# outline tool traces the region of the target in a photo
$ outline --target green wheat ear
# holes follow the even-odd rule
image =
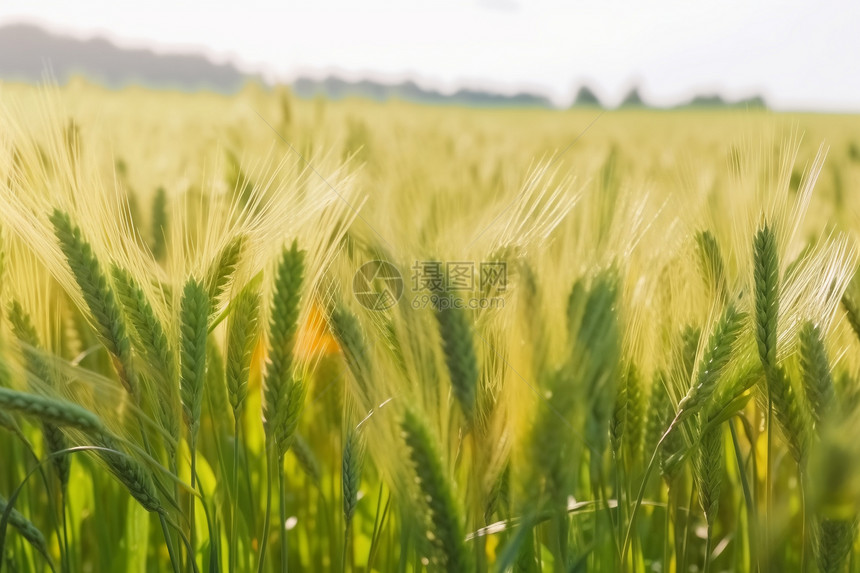
[[[123,452],[119,445],[119,441],[107,430],[100,418],[90,411],[72,402],[34,394],[30,394],[0,387],[0,410],[20,413],[60,427],[69,427],[82,431],[91,439],[94,446],[107,449],[100,449],[95,452],[105,463],[110,471],[126,488],[133,497],[148,511],[160,513],[164,511],[159,499],[151,473],[145,466]]]
[[[831,519],[823,519],[817,526],[815,531],[814,546],[817,564],[821,573],[837,573],[844,570],[844,566],[853,546],[857,527],[854,521]]]
[[[639,372],[635,365],[631,364],[628,369],[625,377],[627,400],[626,414],[627,446],[627,453],[630,463],[636,463],[639,459],[643,441],[645,423],[643,387]]]
[[[224,292],[239,263],[246,241],[245,235],[240,234],[233,237],[222,249],[212,262],[206,274],[205,284],[211,301],[217,301]]]
[[[766,371],[776,369],[777,359],[777,326],[779,307],[779,265],[776,238],[775,234],[769,226],[765,225],[756,234],[754,240],[754,272],[755,294],[756,338],[760,359]]]
[[[199,428],[206,368],[206,354],[208,330],[209,297],[202,283],[192,278],[185,283],[181,302],[180,321],[181,325],[180,384],[181,399],[185,420],[189,430],[191,444],[195,443]]]
[[[207,360],[205,390],[208,397],[210,409],[214,412],[225,412],[230,407],[226,380],[225,361],[218,343],[214,338],[210,336],[207,342]],[[215,421],[217,425],[226,422],[229,427],[229,421],[220,416]]]
[[[292,444],[290,450],[294,456],[300,467],[304,472],[317,487],[321,485],[323,474],[320,462],[311,445],[300,433],[296,432],[293,436]]]
[[[82,293],[85,302],[92,316],[96,333],[100,341],[110,353],[114,366],[123,385],[136,401],[140,402],[140,393],[133,367],[131,345],[125,320],[116,301],[116,296],[100,266],[91,246],[82,236],[80,228],[73,224],[68,214],[56,208],[50,218],[61,249]]]
[[[733,304],[729,304],[709,337],[707,346],[699,366],[694,383],[678,404],[678,420],[684,419],[707,404],[714,393],[723,371],[729,362],[733,347],[742,330],[746,317],[745,313],[739,312]]]
[[[681,334],[680,355],[680,365],[682,369],[682,375],[685,379],[689,379],[693,375],[700,337],[702,333],[700,329],[692,325],[687,325],[683,330]]]
[[[844,309],[846,313],[846,317],[856,337],[860,340],[860,310],[854,301],[854,300],[846,291],[841,300]]]
[[[160,501],[152,474],[145,466],[123,451],[118,442],[111,434],[106,432],[94,437],[94,445],[111,451],[100,450],[97,452],[99,456],[105,463],[110,471],[126,488],[131,496],[146,510],[153,513],[161,513],[165,511]]]
[[[8,316],[14,335],[22,344],[22,351],[29,371],[38,378],[53,388],[57,387],[55,376],[42,354],[41,344],[37,333],[31,322],[30,317],[17,300],[12,300]],[[68,449],[68,440],[61,430],[51,422],[42,421],[41,425],[43,437],[48,451],[53,453]],[[70,476],[71,461],[68,456],[62,455],[53,458],[53,464],[62,487],[66,489]]]
[[[340,348],[347,366],[361,389],[365,393],[369,387],[369,378],[371,370],[371,365],[366,340],[357,317],[344,306],[337,305],[332,312],[331,319],[331,328]]]
[[[615,400],[612,414],[609,425],[610,443],[611,451],[616,459],[620,459],[622,440],[624,436],[626,428],[629,403],[627,385],[623,375],[622,380],[617,384]]]
[[[265,376],[263,413],[264,417],[264,428],[268,439],[274,439],[278,445],[279,451],[284,453],[289,447],[289,441],[297,423],[304,396],[304,383],[293,376],[293,353],[297,329],[304,271],[304,251],[300,251],[295,240],[290,249],[285,249],[277,268],[270,316],[269,333],[268,363]]]
[[[820,329],[810,322],[805,322],[801,328],[800,333],[800,363],[805,394],[811,408],[811,412],[816,428],[820,428],[825,422],[835,400],[834,391],[834,386],[829,363],[821,334]]]
[[[290,383],[286,391],[282,396],[282,404],[279,414],[279,420],[274,430],[274,435],[277,446],[277,453],[282,458],[290,448],[298,425],[299,417],[303,408],[307,387],[303,379],[295,378]]]
[[[234,303],[234,307],[228,323],[228,341],[226,371],[226,379],[230,402],[235,414],[239,412],[247,395],[247,391],[252,355],[259,333],[259,316],[260,294],[253,285],[249,285],[240,292]]]
[[[138,337],[134,340],[137,344],[137,349],[151,367],[152,372],[166,378],[172,377],[173,365],[173,357],[164,328],[153,308],[139,284],[128,271],[116,266],[112,266],[111,273],[118,298],[123,308],[129,324]]]
[[[156,260],[161,261],[165,258],[167,250],[168,216],[167,211],[167,197],[164,187],[159,187],[156,192],[152,205],[151,222],[152,227],[151,232],[151,252]]]
[[[453,392],[462,410],[467,422],[471,426],[475,421],[477,406],[478,367],[474,349],[471,327],[465,313],[461,309],[437,309],[435,313],[439,328],[446,363],[449,373]]]
[[[9,512],[8,520],[8,524],[15,528],[21,536],[49,562],[53,569],[53,564],[45,537],[41,531],[29,520],[22,514],[14,509],[9,509],[7,500],[0,495],[0,515]]]
[[[696,240],[700,266],[704,280],[713,293],[719,293],[724,297],[727,291],[726,286],[725,268],[723,259],[719,245],[713,234],[709,230],[701,231],[696,234]]]
[[[770,386],[769,390],[777,420],[782,428],[789,446],[790,451],[795,461],[799,466],[803,467],[807,457],[810,438],[810,430],[808,416],[803,406],[798,399],[788,375],[782,367],[777,367],[770,377]]]
[[[180,424],[178,413],[178,389],[175,385],[175,359],[164,328],[141,287],[127,270],[112,265],[111,273],[118,298],[123,308],[129,324],[136,335],[133,340],[137,354],[143,358],[148,377],[157,382],[156,394],[157,398],[156,411],[160,425],[175,439],[179,438]]]
[[[722,485],[723,463],[723,438],[721,426],[703,430],[700,439],[696,468],[698,483],[699,498],[709,529],[713,528],[718,512]]]
[[[347,435],[342,456],[342,489],[344,518],[347,526],[351,523],[357,505],[362,473],[364,464],[364,456],[365,446],[361,435],[357,429],[350,429]]]
[[[25,437],[21,432],[20,426],[15,418],[10,414],[3,410],[0,410],[0,428],[4,429],[19,437]],[[0,385],[4,382],[1,378],[0,380]]]
[[[674,416],[674,409],[669,395],[665,387],[666,373],[659,369],[654,372],[649,388],[649,393],[647,411],[645,418],[643,441],[643,451],[647,456],[654,452],[660,439]]]
[[[421,494],[420,502],[427,514],[426,532],[420,532],[433,549],[434,559],[440,570],[465,572],[473,570],[470,564],[471,554],[467,551],[464,541],[465,537],[460,512],[455,500],[450,483],[443,469],[441,458],[427,429],[419,418],[408,410],[401,422],[401,429],[409,452],[409,456]]]
[[[669,483],[673,481],[680,466],[671,464],[674,455],[682,449],[683,445],[678,427],[674,428],[660,444],[660,440],[672,423],[675,413],[671,398],[665,387],[665,373],[657,371],[651,385],[651,396],[649,402],[649,413],[647,418],[645,440],[645,455],[653,454],[659,448],[657,452],[661,474],[665,481]]]
[[[806,459],[809,436],[808,421],[803,406],[798,400],[789,378],[784,369],[777,364],[777,344],[779,301],[779,265],[775,232],[766,224],[756,234],[754,240],[754,275],[755,289],[756,339],[760,360],[764,369],[769,399],[773,405],[777,420],[784,430],[792,455],[797,463],[802,465]]]
[[[586,440],[601,453],[605,450],[609,436],[607,431],[611,419],[618,381],[618,365],[620,361],[620,337],[616,305],[619,285],[617,275],[612,271],[603,271],[594,277],[589,288],[583,287],[581,282],[575,283],[568,301],[568,315],[572,349],[568,362],[567,370],[584,390],[586,402]]]

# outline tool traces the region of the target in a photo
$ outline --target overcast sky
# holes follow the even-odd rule
[[[290,79],[301,73],[320,76],[333,71],[347,78],[367,77],[394,81],[412,77],[425,86],[451,90],[461,86],[489,88],[504,92],[531,90],[547,94],[560,105],[568,103],[579,85],[587,82],[607,104],[617,103],[632,85],[640,85],[645,99],[654,104],[673,104],[695,93],[720,93],[731,99],[762,93],[774,108],[860,111],[860,2],[778,2],[771,0],[735,0],[705,3],[694,0],[564,0],[466,0],[458,1],[307,0],[300,3],[287,0],[196,1],[151,0],[130,6],[111,0],[46,0],[1,0],[0,23],[27,21],[81,37],[104,36],[120,45],[152,48],[158,51],[204,51],[217,61],[231,61],[244,70],[263,73],[269,79]]]

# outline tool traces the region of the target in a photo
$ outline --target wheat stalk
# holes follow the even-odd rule
[[[83,238],[79,227],[73,224],[68,214],[56,208],[50,217],[62,251],[83,295],[84,300],[92,316],[96,333],[100,341],[112,356],[114,366],[123,385],[136,402],[140,403],[140,393],[133,367],[131,343],[127,334],[128,329],[116,300],[115,292],[111,287],[90,244]]]
[[[145,467],[121,449],[116,439],[106,431],[94,436],[96,446],[105,449],[98,449],[97,453],[111,472],[126,488],[135,500],[146,510],[153,513],[161,513],[165,511],[160,501],[151,472]]]
[[[803,469],[808,452],[810,433],[809,422],[804,407],[799,401],[790,380],[782,367],[778,367],[772,376],[770,392],[777,420],[782,428],[786,437],[790,451],[797,464]]]
[[[0,409],[12,412],[17,412],[57,426],[73,428],[81,431],[93,439],[95,445],[102,449],[96,450],[98,454],[118,480],[126,486],[132,496],[147,510],[153,512],[161,512],[162,508],[149,471],[127,455],[122,453],[117,441],[103,424],[98,416],[72,402],[0,387]]]
[[[269,328],[268,362],[265,375],[263,416],[267,439],[273,439],[278,446],[279,452],[287,452],[291,435],[295,430],[304,396],[304,383],[294,377],[293,370],[293,356],[304,270],[304,252],[299,250],[295,241],[290,248],[283,251],[276,273]]]
[[[131,275],[128,271],[116,266],[112,266],[111,272],[116,293],[125,313],[129,324],[137,335],[138,350],[141,355],[150,366],[151,373],[159,374],[161,378],[168,379],[173,377],[174,359],[165,330],[139,283]]]
[[[641,451],[643,441],[645,421],[644,408],[644,398],[641,378],[638,369],[632,363],[627,369],[625,384],[627,398],[626,415],[626,424],[625,428],[627,435],[626,444],[628,461],[632,465],[638,461]]]
[[[845,293],[841,300],[844,309],[846,313],[846,317],[853,331],[858,339],[860,339],[860,308],[858,308],[853,299],[848,293]]]
[[[569,328],[575,331],[571,341],[575,348],[569,359],[568,372],[573,372],[574,379],[583,389],[587,406],[585,438],[594,454],[594,460],[606,450],[609,422],[612,412],[618,379],[618,365],[620,361],[620,339],[616,309],[618,289],[618,279],[613,271],[605,271],[598,274],[587,289],[583,289],[579,282],[575,284],[569,297],[568,314]]]
[[[477,406],[478,368],[474,350],[471,328],[465,312],[459,309],[452,308],[448,309],[437,309],[435,313],[438,324],[443,350],[453,392],[469,426],[474,426]]]
[[[680,401],[678,405],[677,419],[681,421],[707,404],[715,392],[717,384],[724,369],[728,364],[734,344],[740,334],[746,318],[746,314],[738,311],[734,304],[729,304],[726,308],[711,334],[699,365],[694,383]]]
[[[357,429],[349,429],[343,448],[341,471],[342,483],[343,510],[347,529],[352,521],[358,501],[358,494],[361,483],[361,478],[364,462],[364,452],[365,448],[362,436]]]
[[[9,412],[16,412],[33,417],[60,427],[71,427],[92,435],[100,435],[106,431],[102,421],[93,413],[71,402],[40,395],[26,393],[3,387],[0,387],[0,408]]]
[[[465,538],[459,510],[448,479],[443,469],[440,456],[428,431],[421,420],[413,412],[407,411],[402,420],[400,426],[409,452],[409,456],[421,495],[420,504],[427,513],[427,531],[422,533],[429,542],[434,551],[433,560],[442,570],[453,571],[471,571],[471,557],[464,545]]]
[[[674,416],[674,409],[669,395],[665,387],[666,374],[661,370],[656,370],[650,386],[648,404],[643,435],[643,451],[647,453],[658,449],[658,444]],[[661,447],[665,447],[665,443]]]
[[[610,419],[609,431],[610,435],[610,446],[613,454],[616,460],[620,460],[622,441],[625,432],[628,414],[629,401],[626,380],[622,379],[616,386],[616,395],[612,415]],[[625,374],[622,378],[626,378]]]
[[[167,252],[167,236],[168,230],[167,197],[164,187],[159,187],[156,192],[152,205],[151,220],[151,251],[154,258],[159,261],[163,260]]]
[[[724,300],[727,293],[725,267],[721,251],[718,243],[713,234],[709,230],[701,231],[696,234],[696,241],[701,271],[704,279],[707,285],[713,293]]]
[[[13,300],[10,305],[10,309],[8,315],[14,334],[22,344],[22,350],[29,370],[46,384],[54,389],[57,385],[53,373],[41,354],[41,344],[37,333],[31,322],[30,317],[17,300]],[[49,453],[64,451],[68,446],[68,440],[59,428],[48,422],[43,421],[41,425],[46,447]],[[70,475],[71,460],[66,456],[54,456],[52,461],[63,490],[67,486]]]
[[[180,363],[181,367],[180,384],[181,399],[185,420],[189,429],[190,443],[195,445],[200,422],[205,375],[209,306],[208,294],[201,283],[192,278],[185,283],[181,303],[180,319],[181,327],[181,344]]]
[[[718,512],[723,470],[723,440],[720,426],[704,430],[699,441],[698,458],[696,466],[698,477],[700,503],[705,514],[709,529],[713,527]]]
[[[830,367],[820,329],[811,322],[806,322],[800,329],[800,363],[804,389],[807,400],[810,405],[812,417],[816,428],[820,428],[826,421],[835,399],[833,381],[831,374]]]
[[[10,414],[4,410],[0,410],[0,428],[3,428],[17,436],[23,436],[19,425],[15,418]]]
[[[225,380],[234,419],[233,452],[233,492],[234,490],[230,546],[230,572],[235,570],[237,555],[236,516],[238,512],[238,481],[239,447],[241,431],[241,415],[246,397],[253,351],[259,332],[259,293],[252,283],[242,290],[234,301],[234,306],[228,322],[227,358],[225,376]],[[213,388],[221,385],[219,380]],[[219,396],[224,390],[218,389]],[[217,360],[220,366],[220,355]]]
[[[369,399],[368,393],[370,387],[371,363],[366,340],[360,324],[355,315],[342,305],[337,305],[331,315],[331,327],[347,366],[362,393],[361,397],[365,400]]]
[[[234,306],[228,324],[228,336],[226,370],[226,379],[229,398],[234,414],[238,415],[247,395],[247,390],[253,351],[259,334],[259,311],[260,295],[252,284],[241,291],[233,302]]]
[[[844,570],[844,566],[852,549],[856,533],[856,525],[854,521],[838,519],[823,519],[818,523],[815,539],[815,546],[816,560],[821,573],[838,573]]]
[[[706,518],[707,526],[707,532],[705,562],[704,571],[707,572],[710,564],[712,539],[715,522],[718,514],[722,485],[723,463],[723,441],[722,430],[720,426],[702,430],[700,437],[696,470],[700,503]]]
[[[230,240],[222,249],[212,262],[205,276],[205,287],[207,290],[210,301],[218,301],[225,290],[231,278],[235,272],[239,264],[246,241],[245,235],[240,234],[234,236]]]
[[[14,508],[9,510],[7,501],[4,497],[0,496],[0,516],[9,511],[8,520],[8,524],[15,528],[23,538],[47,560],[51,562],[50,554],[46,540],[43,534],[34,524],[18,511]]]
[[[346,571],[351,537],[352,523],[357,506],[364,462],[365,447],[363,437],[357,428],[349,428],[343,448],[341,468],[342,502],[344,521],[344,545],[342,555],[342,570]]]
[[[293,370],[295,338],[297,330],[304,270],[305,252],[299,250],[295,240],[289,249],[284,248],[276,269],[269,324],[268,360],[265,371],[263,389],[263,422],[267,451],[273,454],[270,458],[270,465],[276,460],[280,503],[280,534],[283,572],[287,567],[287,533],[283,525],[286,518],[283,461],[283,457],[290,447],[298,424],[298,420],[304,401],[305,383],[295,376]],[[266,524],[268,522],[271,494],[271,472],[270,468],[267,485]],[[259,564],[262,572],[265,552],[264,545]]]
[[[304,473],[308,476],[313,484],[319,487],[323,478],[323,472],[319,460],[314,452],[310,443],[306,440],[302,434],[295,432],[290,450]]]
[[[148,375],[156,381],[157,398],[155,408],[159,423],[174,440],[178,440],[180,432],[180,419],[178,409],[178,387],[176,383],[175,359],[163,325],[141,287],[128,271],[116,266],[112,266],[111,272],[118,300],[122,306],[129,325],[136,335],[133,339],[133,343],[139,356],[143,357]],[[169,442],[164,441],[172,457],[174,447]]]
[[[777,367],[777,324],[779,309],[779,266],[776,239],[776,235],[769,226],[765,225],[756,234],[754,240],[754,271],[756,340],[761,362],[767,373]]]

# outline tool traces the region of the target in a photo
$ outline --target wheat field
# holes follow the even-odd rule
[[[860,497],[860,280],[857,274],[860,204],[860,117],[733,110],[474,109],[292,97],[288,89],[249,85],[232,97],[129,88],[112,92],[76,79],[64,87],[0,84],[0,569],[11,572],[314,571],[396,572],[695,571],[860,571],[856,538]]]

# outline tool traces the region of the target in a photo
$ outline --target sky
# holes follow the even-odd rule
[[[261,74],[270,81],[287,81],[301,74],[320,78],[332,72],[348,79],[368,78],[385,81],[415,80],[423,86],[452,91],[460,87],[489,89],[505,93],[527,90],[544,94],[560,105],[569,104],[579,85],[588,84],[607,105],[617,104],[634,85],[649,103],[671,106],[696,94],[718,93],[731,100],[762,94],[775,109],[860,112],[860,2],[754,0],[710,2],[667,0],[472,0],[427,2],[367,0],[254,0],[225,2],[218,0],[156,0],[135,4],[105,0],[66,1],[1,0],[0,23],[29,22],[82,38],[101,36],[127,47],[147,47],[160,52],[203,52],[218,62],[230,61],[245,71]]]

